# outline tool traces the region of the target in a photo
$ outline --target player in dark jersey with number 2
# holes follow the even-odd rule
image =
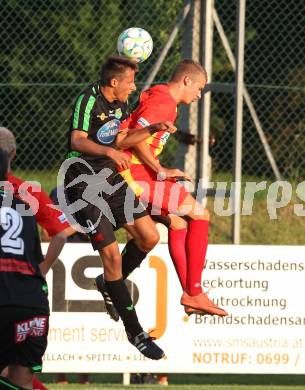
[[[37,226],[33,215],[28,205],[17,198],[14,194],[13,187],[7,182],[2,187],[0,182],[0,352],[0,372],[8,366],[8,377],[0,377],[0,389],[31,389],[33,373],[42,371],[42,357],[47,346],[47,338],[49,318],[49,307],[46,282],[40,271],[39,264],[43,259]],[[0,180],[2,184],[7,178],[8,154],[0,148]]]

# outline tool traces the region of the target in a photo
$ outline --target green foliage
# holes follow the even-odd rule
[[[0,46],[1,54],[0,75],[2,84],[0,89],[1,109],[0,124],[11,128],[17,136],[19,148],[15,166],[34,169],[52,169],[58,167],[66,151],[66,135],[71,107],[76,96],[87,84],[96,80],[102,63],[106,57],[116,53],[116,40],[120,32],[127,27],[138,26],[145,28],[151,33],[154,41],[154,50],[151,58],[141,65],[137,78],[139,91],[166,42],[184,5],[185,0],[118,0],[106,1],[92,0],[75,2],[71,0],[29,0],[25,2],[8,0],[1,3],[1,37]],[[245,63],[245,80],[263,128],[280,169],[285,177],[303,175],[304,169],[303,149],[305,145],[304,122],[304,50],[300,50],[303,41],[302,18],[298,15],[305,3],[301,0],[290,2],[279,0],[254,0],[247,4]],[[216,145],[213,151],[213,167],[217,170],[232,170],[233,155],[234,100],[232,94],[212,94],[211,132],[216,139]],[[265,173],[271,176],[272,172],[249,114],[245,109],[243,165],[244,172],[255,175]],[[234,82],[234,73],[218,35],[214,30],[213,59],[213,81],[224,84]],[[236,45],[236,3],[216,0],[215,5],[233,53]],[[167,81],[176,63],[181,59],[184,27],[179,33],[163,64],[155,82]],[[164,158],[170,162],[175,149],[170,146]],[[137,93],[131,100],[136,101]]]
[[[23,168],[50,169],[58,167],[64,157],[66,150],[66,137],[70,112],[75,97],[86,85],[98,79],[100,67],[105,58],[116,53],[116,41],[119,34],[125,28],[137,25],[147,29],[154,38],[154,51],[152,57],[141,66],[138,78],[139,83],[145,80],[151,68],[175,23],[176,16],[184,4],[183,0],[176,0],[169,2],[165,0],[158,0],[151,4],[146,1],[136,0],[132,2],[122,0],[104,1],[93,0],[82,2],[55,0],[49,3],[42,0],[31,0],[22,3],[12,0],[7,0],[1,7],[3,16],[1,28],[4,33],[0,45],[3,61],[0,67],[0,72],[4,76],[3,81],[11,87],[0,87],[0,98],[3,106],[8,108],[1,119],[1,124],[11,128],[16,135],[19,148],[15,165]],[[170,53],[157,80],[165,80],[180,57],[179,40]]]

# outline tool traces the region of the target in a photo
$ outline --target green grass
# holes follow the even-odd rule
[[[266,201],[255,201],[252,215],[248,216],[241,216],[241,244],[282,245],[304,245],[305,218],[294,215],[293,208],[293,202],[277,211],[278,219],[270,219],[267,210]],[[232,227],[232,217],[219,216],[214,213],[212,208],[210,208],[211,222],[210,226],[209,241],[214,244],[227,244],[232,243],[232,237],[231,233]]]
[[[15,169],[14,168],[13,173],[14,175],[23,179],[26,180],[34,181],[38,181],[41,185],[44,190],[48,193],[50,193],[53,188],[56,187],[57,179],[57,170],[55,171],[48,171],[50,170],[42,171],[31,171]]]
[[[305,388],[304,386],[277,386],[237,385],[169,385],[164,388],[170,390],[300,390]],[[88,386],[72,384],[63,386],[61,385],[47,384],[49,390],[73,390],[80,389],[101,390],[99,389],[108,390],[120,390],[124,388],[130,390],[139,390],[143,389],[152,390],[163,388],[163,386],[155,385],[133,385],[127,386],[119,385],[96,384],[92,384]]]
[[[276,375],[218,374],[168,374],[169,384],[166,388],[170,390],[197,390],[201,389],[208,390],[289,390],[305,389],[305,375]],[[68,374],[67,379],[71,382],[67,385],[58,385],[54,384],[54,374],[40,374],[40,378],[43,382],[47,383],[50,390],[57,390],[88,389],[92,390],[97,389],[107,389],[111,390],[118,389],[127,388],[131,390],[150,389],[162,388],[158,385],[146,385],[142,384],[126,387],[122,385],[122,375],[118,374],[90,374],[91,385],[81,385],[77,384],[77,374]]]

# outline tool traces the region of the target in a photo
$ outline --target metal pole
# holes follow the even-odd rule
[[[253,104],[249,93],[246,87],[244,85],[243,89],[244,97],[249,110],[253,121],[266,154],[267,158],[268,159],[275,176],[277,180],[282,180],[282,178],[271,150],[266,137],[263,130],[259,119]],[[213,12],[213,19],[217,30],[231,65],[233,70],[235,71],[236,67],[235,59],[228,40],[226,36],[223,28],[217,13],[216,9],[214,7]]]
[[[210,174],[209,137],[210,130],[211,96],[211,91],[207,91],[204,95],[200,103],[200,115],[199,130],[200,138],[202,138],[203,142],[200,146],[199,161],[198,179],[202,178],[205,185],[208,183]],[[213,18],[212,13],[214,6],[214,0],[205,0],[205,9],[201,11],[204,12],[204,28],[202,34],[202,63],[207,73],[207,81],[211,84],[212,78],[212,68],[213,46]]]
[[[130,385],[130,373],[123,373],[123,385],[126,386]]]
[[[234,178],[235,184],[233,192],[233,208],[234,212],[233,217],[233,244],[240,244],[240,220],[241,198],[242,163],[242,137],[243,115],[243,90],[244,80],[243,82],[244,74],[244,48],[245,26],[245,16],[246,0],[239,0],[237,7],[238,22],[237,31],[238,31],[237,38],[236,65],[236,80],[235,103],[235,112],[234,121],[235,135]]]
[[[183,9],[169,37],[158,58],[152,69],[150,74],[147,79],[144,83],[144,85],[141,91],[142,92],[150,87],[162,65],[167,54],[173,43],[175,38],[178,33],[180,28],[190,11],[192,3],[192,1],[191,0],[186,3],[186,4]]]
[[[201,16],[202,4],[202,0],[196,0],[192,2],[192,6],[185,22],[185,28],[183,29],[182,52],[182,58],[189,58],[200,62],[201,28],[202,20]],[[176,159],[177,167],[187,173],[196,182],[198,171],[198,153],[199,149],[197,144],[191,145],[185,145],[180,143],[177,153]],[[194,135],[197,138],[199,138],[199,118],[198,114],[199,108],[199,102],[189,105],[181,105],[179,112],[179,116],[178,125],[180,129],[186,133]]]

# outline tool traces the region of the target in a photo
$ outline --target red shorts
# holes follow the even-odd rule
[[[170,213],[175,213],[179,207],[184,201],[189,194],[189,192],[180,183],[175,181],[175,179],[167,179],[163,181],[157,181],[157,174],[149,168],[142,165],[133,164],[130,169],[131,177],[142,189],[142,193],[140,195],[140,200],[144,203],[149,205],[147,207],[151,215],[166,215]]]

